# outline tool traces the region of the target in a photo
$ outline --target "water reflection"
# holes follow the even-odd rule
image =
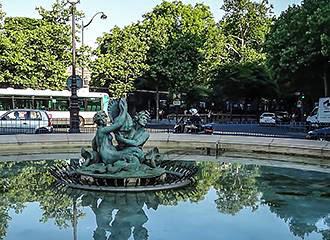
[[[95,215],[97,226],[93,234],[94,240],[98,240],[113,239],[111,240],[128,239],[132,235],[135,240],[141,240],[148,239],[148,230],[143,225],[149,220],[143,209],[144,205],[148,208],[157,209],[159,204],[159,199],[155,193],[118,193],[98,194],[86,192],[81,196],[82,206],[87,206],[91,208]],[[111,237],[107,238],[108,234]]]
[[[307,171],[302,171],[295,169],[291,169],[263,167],[257,182],[259,191],[262,192],[262,203],[268,205],[271,212],[275,213],[278,217],[284,220],[288,223],[290,231],[295,235],[303,239],[313,233],[318,233],[322,235],[324,239],[330,239],[330,174],[318,173]]]
[[[236,217],[240,221],[240,213],[246,209],[251,209],[249,217],[253,222],[255,210],[266,207],[265,217],[274,213],[281,221],[286,223],[291,233],[286,239],[293,239],[293,235],[299,239],[330,239],[330,174],[292,169],[230,163],[202,162],[198,163],[201,169],[196,177],[197,185],[192,188],[187,188],[177,191],[138,193],[97,193],[54,187],[54,179],[45,171],[50,165],[58,163],[54,162],[13,162],[0,165],[0,239],[5,239],[12,220],[10,210],[14,210],[19,216],[27,206],[29,202],[35,202],[39,204],[42,215],[38,222],[47,223],[52,220],[57,227],[59,232],[69,228],[73,229],[75,233],[73,239],[77,238],[77,227],[82,220],[87,217],[86,212],[92,212],[97,223],[90,233],[94,240],[117,239],[151,239],[150,234],[152,225],[148,211],[152,209],[156,211],[155,216],[161,219],[162,215],[158,208],[168,207],[175,218],[180,203],[195,204],[189,207],[198,207],[210,197],[210,193],[214,190],[214,210],[201,209],[206,215],[218,211],[218,215],[225,217]],[[194,216],[195,221],[201,221],[198,216]],[[189,237],[194,240],[194,235]],[[234,225],[232,231],[236,231]],[[87,236],[79,236],[83,239]],[[37,233],[39,229],[34,229]]]

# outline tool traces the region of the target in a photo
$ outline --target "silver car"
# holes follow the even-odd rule
[[[26,109],[15,109],[8,111],[4,114],[0,116],[0,134],[15,134],[38,133],[49,133],[53,131],[52,123],[50,118],[46,112],[42,110]]]
[[[265,112],[260,116],[259,122],[260,124],[269,125],[275,125],[276,123],[276,117],[275,113]]]

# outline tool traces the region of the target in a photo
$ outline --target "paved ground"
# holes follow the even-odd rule
[[[303,126],[286,124],[279,124],[275,126],[263,126],[256,123],[248,123],[244,124],[240,123],[212,123],[216,134],[230,134],[235,135],[256,136],[281,137],[303,139],[306,135],[306,130]],[[174,121],[163,120],[158,122],[154,121],[149,124],[149,127],[155,129],[167,129],[172,132],[175,124]]]

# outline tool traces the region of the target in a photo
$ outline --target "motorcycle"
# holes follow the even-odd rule
[[[193,123],[189,121],[186,122],[181,119],[180,119],[176,125],[174,127],[174,133],[189,133],[208,134],[213,134],[214,130],[214,128],[212,124],[205,124],[197,123]]]

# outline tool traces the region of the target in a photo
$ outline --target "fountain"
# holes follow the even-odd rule
[[[112,100],[109,105],[108,110],[108,115],[105,112],[100,112],[96,113],[93,120],[97,127],[96,133],[92,141],[92,148],[90,151],[83,148],[81,150],[82,161],[61,165],[63,166],[53,166],[50,170],[51,174],[61,183],[73,188],[98,191],[111,191],[115,192],[122,191],[137,191],[160,190],[182,187],[190,184],[194,182],[193,176],[197,171],[197,167],[191,163],[165,160],[156,147],[146,152],[143,151],[143,146],[149,138],[149,134],[145,128],[150,117],[149,113],[145,111],[138,112],[133,119],[128,113],[126,100],[122,98],[117,100]],[[107,125],[107,119],[109,115],[112,124]],[[117,145],[114,145],[113,138],[115,138]]]

